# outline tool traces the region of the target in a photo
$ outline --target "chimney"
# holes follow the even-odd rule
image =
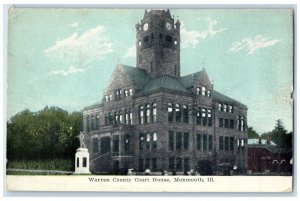
[[[271,141],[271,137],[267,137],[267,145],[270,145]]]

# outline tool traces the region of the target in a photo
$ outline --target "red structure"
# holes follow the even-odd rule
[[[283,149],[278,146],[273,142],[269,139],[265,140],[259,139],[248,139],[248,170],[249,170],[253,173],[261,173],[265,172],[278,173],[280,174],[285,173],[291,173],[292,171],[292,163],[291,165],[292,157],[292,152],[291,150]]]

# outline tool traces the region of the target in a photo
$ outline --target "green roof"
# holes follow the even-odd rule
[[[213,95],[213,99],[221,102],[224,102],[235,105],[240,105],[245,107],[246,106],[241,103],[233,99],[218,92],[214,90]]]
[[[123,65],[121,65],[123,69],[129,76],[133,83],[133,85],[137,87],[137,89],[142,89],[147,82],[148,82],[150,78],[146,70],[138,68],[125,65],[121,64]]]
[[[200,73],[200,71],[192,74],[191,74],[181,77],[180,78],[181,82],[185,87],[186,88],[190,88],[194,86],[194,84],[195,80],[199,77]]]
[[[156,90],[161,88],[166,89],[182,92],[186,93],[190,93],[184,86],[180,81],[178,78],[164,75],[150,80],[143,89],[143,92],[148,92]]]

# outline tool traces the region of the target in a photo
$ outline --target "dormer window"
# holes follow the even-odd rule
[[[211,90],[207,90],[207,96],[210,97],[211,97]]]
[[[129,90],[127,89],[124,90],[124,95],[125,97],[129,96]]]
[[[228,112],[232,113],[233,112],[232,108],[233,110],[233,106],[231,105],[229,105],[229,111]]]
[[[199,95],[200,95],[200,88],[198,86],[196,89],[196,94]]]
[[[108,102],[109,100],[109,96],[107,94],[105,97],[105,102]]]
[[[206,94],[206,87],[202,86],[201,89],[201,95],[205,96]]]
[[[121,97],[121,89],[117,89],[119,90],[116,90],[115,94],[116,96],[116,100],[120,99]]]
[[[110,94],[109,97],[109,101],[113,100],[112,99],[112,94]]]
[[[222,104],[220,102],[218,105],[218,111],[221,111],[222,109]]]
[[[226,112],[227,112],[227,105],[225,104],[223,104],[223,111]]]
[[[129,89],[129,96],[132,96],[133,94],[133,90],[131,89]]]

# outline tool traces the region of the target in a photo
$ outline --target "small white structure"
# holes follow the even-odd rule
[[[84,136],[82,132],[78,136],[80,140],[80,149],[79,147],[76,151],[75,158],[75,170],[74,174],[90,174],[89,167],[89,155],[88,150],[89,149],[85,148],[84,140],[83,142]]]

